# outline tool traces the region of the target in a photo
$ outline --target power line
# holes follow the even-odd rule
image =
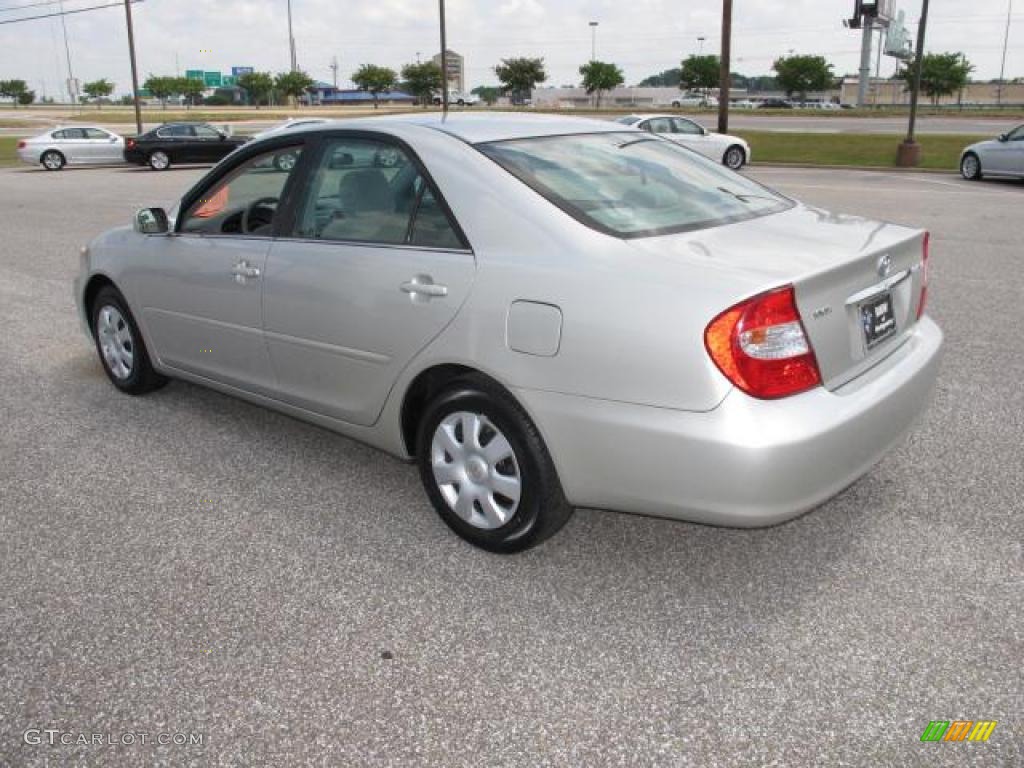
[[[124,4],[120,2],[107,3],[107,4],[92,6],[84,8],[51,13],[0,21],[0,25],[12,24],[32,20],[56,17],[61,17],[105,8],[116,7],[120,7]],[[143,0],[127,0],[133,4],[145,1]],[[60,0],[56,0],[59,4]]]

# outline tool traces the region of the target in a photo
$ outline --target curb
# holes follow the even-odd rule
[[[878,166],[834,165],[829,165],[805,163],[785,163],[777,162],[773,163],[753,161],[747,166],[753,168],[778,168],[818,170],[845,170],[892,173],[919,173],[953,175],[959,175],[955,169],[913,168]]]

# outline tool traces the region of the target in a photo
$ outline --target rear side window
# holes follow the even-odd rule
[[[403,150],[386,142],[363,138],[340,138],[327,141],[318,167],[313,173],[308,193],[296,219],[296,236],[309,239],[426,246],[459,249],[465,246],[426,180]]]
[[[477,145],[478,149],[557,206],[594,229],[622,237],[649,236],[701,229],[779,212],[793,206],[790,200],[685,148],[659,137],[617,132],[518,139]]]
[[[108,139],[112,136],[103,130],[92,128],[83,129],[87,138],[92,139]]]
[[[195,134],[192,126],[184,125],[173,125],[169,126],[166,126],[158,130],[157,135],[162,138],[171,137],[193,137]]]
[[[59,139],[71,140],[72,139],[82,139],[86,138],[85,130],[78,128],[69,128],[58,131],[54,134],[54,138]]]

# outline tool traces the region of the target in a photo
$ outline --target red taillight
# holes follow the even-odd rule
[[[927,300],[930,242],[930,233],[925,232],[923,240],[922,265],[921,268],[921,291],[916,318],[920,319],[924,312]]]
[[[127,138],[125,142],[125,146],[129,149],[134,148],[136,143],[134,138]]]
[[[27,144],[25,140],[19,140],[17,144],[17,149],[21,149],[26,148]]]
[[[787,286],[751,298],[723,312],[710,323],[705,331],[705,345],[712,359],[725,376],[736,386],[748,394],[763,399],[776,399],[802,392],[821,384],[821,378],[815,357],[799,317],[793,287]]]

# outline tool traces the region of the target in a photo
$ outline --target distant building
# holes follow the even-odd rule
[[[373,104],[374,98],[370,92],[356,89],[341,89],[322,81],[317,81],[308,93],[305,102],[323,106],[357,104]],[[381,104],[411,104],[415,102],[415,98],[409,94],[399,91],[388,91],[378,94],[377,102]]]
[[[1024,105],[1024,83],[1007,83],[1003,85],[1000,100],[1000,85],[996,83],[970,83],[962,90],[940,98],[939,105],[954,106],[958,104],[991,106],[1000,103],[1014,105]],[[908,105],[910,101],[910,93],[904,80],[877,79],[873,78],[869,81],[867,105]],[[843,103],[857,104],[859,77],[847,77],[842,80],[841,97]],[[930,104],[931,100],[926,94],[921,93],[920,104]]]
[[[465,64],[463,56],[449,49],[446,50],[447,77],[449,90],[464,93],[465,91]],[[441,54],[439,53],[432,58],[432,62],[441,68]]]

